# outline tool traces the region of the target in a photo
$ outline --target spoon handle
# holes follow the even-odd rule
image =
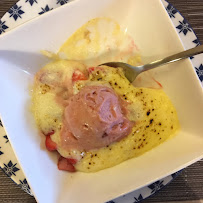
[[[144,71],[155,68],[156,67],[166,64],[178,61],[183,59],[186,58],[202,53],[203,53],[203,45],[201,45],[194,48],[184,51],[177,54],[175,54],[171,56],[167,57],[163,59],[158,60],[150,63],[143,66],[143,69]]]

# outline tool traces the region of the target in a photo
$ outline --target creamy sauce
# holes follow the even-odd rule
[[[139,63],[141,62],[139,53],[133,39],[127,33],[123,32],[118,24],[112,20],[107,18],[97,18],[89,21],[75,32],[62,46],[58,53],[59,57],[64,59],[81,61],[88,66],[96,66],[105,62],[110,61],[120,61],[132,63]]]
[[[89,172],[93,172],[116,165],[130,158],[138,156],[158,145],[173,135],[179,129],[179,124],[176,111],[169,99],[163,90],[159,90],[146,88],[136,88],[125,78],[121,69],[116,69],[108,67],[103,67],[97,70],[97,69],[90,74],[89,80],[85,81],[79,81],[74,84],[74,89],[80,90],[83,86],[97,84],[108,86],[112,88],[120,97],[128,103],[127,107],[129,111],[128,118],[136,123],[131,133],[126,137],[120,141],[100,149],[87,151],[69,150],[65,147],[63,147],[61,139],[61,133],[63,118],[64,106],[59,104],[56,98],[56,92],[58,92],[56,86],[52,87],[51,83],[42,85],[41,82],[37,81],[33,94],[34,109],[35,115],[39,128],[46,134],[53,130],[56,132],[51,137],[53,141],[57,143],[57,149],[62,156],[67,157],[73,157],[80,160],[75,166],[78,171]],[[66,72],[66,69],[76,63],[69,61],[61,61],[53,62],[40,71],[50,70],[55,65],[54,71],[58,70]]]
[[[97,68],[88,75],[87,66],[94,66],[107,61],[122,61],[127,62],[133,65],[137,65],[141,63],[140,57],[136,46],[131,37],[121,30],[119,25],[113,21],[107,18],[98,18],[90,21],[75,32],[62,46],[57,55],[47,54],[56,60],[45,66],[36,74],[32,97],[33,103],[32,108],[39,130],[45,134],[55,131],[51,138],[57,145],[57,150],[63,157],[70,158],[74,158],[78,160],[75,167],[78,171],[87,172],[95,172],[106,168],[111,167],[131,158],[136,157],[153,148],[173,136],[179,128],[179,124],[176,111],[170,100],[161,88],[159,84],[155,81],[159,89],[154,89],[139,87],[135,87],[125,78],[121,69],[116,69],[108,67]],[[128,103],[128,118],[135,123],[131,133],[120,141],[99,149],[86,151],[72,150],[68,150],[63,145],[61,133],[63,127],[64,111],[67,99],[72,95],[78,93],[83,86],[93,86],[100,85],[112,88],[123,100]],[[81,70],[88,79],[88,80],[73,82],[72,77],[75,70]],[[60,60],[62,58],[69,60]]]
[[[179,128],[179,123],[176,111],[171,102],[163,90],[152,89],[146,88],[137,88],[130,84],[121,71],[107,67],[105,72],[101,71],[93,74],[91,80],[96,81],[98,80],[107,82],[115,91],[119,95],[125,100],[129,102],[129,109],[130,113],[129,118],[137,123],[136,124],[131,133],[125,138],[118,142],[112,144],[107,147],[103,148],[99,150],[94,150],[86,153],[86,156],[75,166],[77,170],[82,171],[88,172],[92,172],[116,165],[126,160],[131,158],[136,157],[153,148],[163,142],[170,137],[172,137]]]

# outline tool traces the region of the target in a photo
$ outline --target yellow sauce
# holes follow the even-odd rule
[[[68,97],[68,90],[60,89],[60,84],[70,80],[75,69],[86,71],[85,66],[78,62],[72,60],[82,61],[85,65],[93,64],[98,64],[103,60],[102,55],[108,61],[109,57],[108,46],[110,46],[110,51],[114,46],[122,45],[123,48],[120,54],[119,49],[115,52],[116,54],[110,56],[111,60],[117,59],[131,62],[134,65],[140,63],[140,58],[136,51],[136,46],[130,47],[131,38],[123,33],[119,25],[109,19],[103,18],[90,21],[75,32],[64,44],[57,55],[70,60],[58,60],[54,61],[42,68],[36,76],[33,90],[32,99],[33,103],[32,108],[36,122],[40,130],[45,134],[53,130],[56,132],[50,137],[57,145],[58,152],[64,157],[78,156],[83,158],[74,166],[78,171],[87,172],[95,172],[106,168],[111,167],[131,158],[136,157],[153,148],[163,142],[170,137],[172,137],[179,128],[179,123],[176,111],[170,100],[162,89],[138,88],[133,86],[125,77],[121,69],[116,69],[108,67],[103,67],[104,71],[100,70],[96,70],[91,73],[88,81],[79,81],[74,83],[73,92],[75,95],[85,85],[90,85],[97,84],[110,86],[124,100],[129,102],[128,108],[130,113],[128,116],[130,120],[134,120],[136,123],[132,130],[131,134],[120,141],[100,149],[87,152],[67,151],[61,147],[60,134],[63,118],[64,107],[59,105],[56,100],[56,94],[63,92],[62,98]],[[43,75],[43,72],[54,73],[44,82],[40,81],[39,75]],[[109,35],[105,42],[101,45],[107,36],[100,32],[101,26],[108,27]],[[113,36],[114,38],[114,43],[110,43]]]
[[[176,111],[174,107],[169,99],[163,90],[152,89],[146,88],[137,88],[130,84],[128,80],[124,76],[121,70],[111,68],[107,68],[106,74],[102,73],[93,73],[91,80],[96,81],[98,80],[107,82],[115,91],[119,95],[125,100],[129,101],[129,109],[131,110],[131,114],[129,116],[131,120],[135,120],[136,124],[131,133],[131,134],[119,142],[114,143],[109,146],[99,150],[94,150],[86,153],[85,157],[75,166],[78,171],[89,172],[93,172],[116,165],[126,160],[131,158],[136,157],[153,148],[163,142],[170,137],[174,135],[179,128],[179,123]]]

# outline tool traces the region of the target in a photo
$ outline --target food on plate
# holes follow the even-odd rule
[[[73,96],[68,100],[68,104],[64,111],[64,118],[63,127],[61,132],[62,140],[62,144],[66,147],[70,149],[76,149],[82,151],[88,151],[92,149],[98,149],[106,146],[116,141],[120,140],[131,132],[133,123],[128,120],[125,115],[127,111],[124,103],[114,91],[110,88],[104,85],[93,85],[91,86],[84,86],[78,93]]]
[[[59,160],[59,168],[62,169],[74,171],[94,172],[105,168],[113,166],[130,158],[135,157],[151,149],[166,140],[176,132],[179,126],[176,111],[166,94],[161,89],[139,88],[134,87],[124,76],[122,69],[116,69],[105,66],[85,69],[84,65],[74,61],[63,60],[59,60],[50,63],[40,70],[36,75],[33,93],[33,109],[37,124],[40,130],[46,137],[46,146],[49,151],[57,150],[62,157]]]
[[[77,31],[66,41],[53,61],[46,65],[36,73],[33,87],[32,98],[32,109],[39,131],[46,137],[45,144],[48,151],[57,151],[60,155],[58,162],[58,169],[73,172],[77,171],[86,172],[94,172],[111,167],[131,158],[136,157],[153,148],[173,136],[179,128],[179,124],[176,111],[170,100],[161,88],[157,89],[138,87],[133,86],[125,77],[122,68],[113,68],[106,66],[96,66],[101,62],[119,59],[133,63],[140,63],[136,47],[131,37],[125,35],[114,21],[104,18],[100,18],[91,20]],[[107,27],[108,39],[104,32],[102,36],[100,31],[101,27]]]
[[[67,40],[61,47],[58,53],[59,58],[80,61],[90,67],[92,66],[96,66],[105,62],[114,61],[119,61],[131,63],[141,64],[141,58],[137,47],[132,37],[127,34],[127,29],[123,28],[123,30],[116,22],[111,19],[102,17],[104,18],[96,18],[89,21],[80,28],[71,36]]]

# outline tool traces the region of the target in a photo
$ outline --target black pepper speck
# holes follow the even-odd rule
[[[147,114],[148,117],[150,114],[150,110],[148,110],[146,114]]]

